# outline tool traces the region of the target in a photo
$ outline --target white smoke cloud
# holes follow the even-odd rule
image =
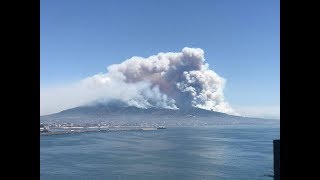
[[[197,48],[192,48],[184,47],[181,52],[173,53],[174,52],[162,53],[146,58],[138,57],[133,57],[119,64],[115,64],[108,67],[106,73],[100,73],[69,86],[51,89],[41,89],[41,95],[40,110],[42,115],[57,112],[66,109],[95,102],[105,102],[112,99],[120,100],[131,106],[143,108],[156,107],[178,109],[194,107],[232,114],[236,114],[234,111],[224,99],[223,91],[225,80],[213,71],[209,69],[209,65],[205,62],[203,49]]]

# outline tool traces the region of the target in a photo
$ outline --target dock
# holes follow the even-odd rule
[[[273,140],[273,147],[274,163],[274,180],[280,180],[280,139],[278,140]]]

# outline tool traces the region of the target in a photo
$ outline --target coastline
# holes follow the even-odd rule
[[[77,128],[77,130],[71,129],[72,128],[67,129],[67,128],[56,129],[52,131],[46,132],[41,132],[40,130],[40,136],[60,135],[67,134],[87,133],[92,132],[108,132],[125,131],[151,131],[158,130],[157,128],[151,127],[144,127],[140,128],[118,128],[100,129],[96,129],[84,128],[80,130],[79,129],[81,128]]]

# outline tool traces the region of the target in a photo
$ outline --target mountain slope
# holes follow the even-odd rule
[[[198,108],[192,108],[180,110],[153,108],[143,109],[119,103],[113,103],[109,104],[100,104],[89,106],[82,106],[66,110],[53,114],[44,116],[40,116],[40,121],[46,123],[74,123],[81,124],[90,123],[107,122],[116,125],[139,125],[143,124],[148,125],[160,125],[158,124],[169,126],[191,126],[221,124],[242,124],[263,123],[270,122],[270,120],[234,116],[218,112],[210,111]]]

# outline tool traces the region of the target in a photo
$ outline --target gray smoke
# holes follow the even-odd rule
[[[232,114],[236,114],[224,99],[223,91],[225,80],[213,71],[209,69],[209,65],[205,62],[203,49],[197,48],[192,48],[184,47],[181,52],[177,52],[161,53],[147,58],[137,57],[133,57],[119,64],[110,65],[107,69],[107,73],[101,73],[85,79],[80,82],[68,87],[61,88],[59,93],[57,91],[53,94],[59,94],[59,97],[65,97],[65,101],[70,100],[73,107],[94,102],[105,102],[112,99],[117,99],[129,105],[143,108],[156,107],[176,109],[182,109],[194,107]],[[41,99],[44,104],[41,108],[45,109],[45,103],[53,99],[48,97],[52,92],[43,92]],[[63,102],[55,104],[62,110],[67,107],[62,107]]]

